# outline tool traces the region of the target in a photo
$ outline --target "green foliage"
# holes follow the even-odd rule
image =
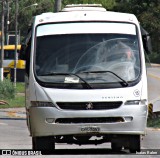
[[[16,85],[16,92],[19,93],[25,93],[25,83],[21,82],[23,83],[20,82],[17,82]]]
[[[10,107],[11,108],[20,107],[24,107],[25,105],[25,92],[24,94],[25,90],[25,83],[21,83],[17,82],[16,85],[17,86],[13,89],[16,90],[14,92],[14,98],[13,96],[11,97],[7,97],[9,96],[2,98],[0,96],[0,101],[1,99],[6,101],[8,104],[1,105],[0,108],[6,108]],[[11,84],[10,86],[13,88],[13,86],[11,82],[10,83],[10,79],[9,81],[8,79],[6,84],[6,78],[5,81],[6,85],[7,83]],[[0,92],[1,94],[1,90]],[[3,83],[4,85],[4,82]]]
[[[21,107],[25,107],[25,96],[21,96],[17,95],[17,97],[16,95],[14,99],[8,99],[4,100],[9,104],[0,105],[0,109],[3,108],[1,109],[6,108],[12,108]]]
[[[153,54],[149,54],[149,58],[151,63],[155,63],[160,64],[160,54],[156,53],[151,53]]]
[[[0,99],[7,99],[5,98],[9,99],[13,99],[15,96],[15,89],[12,83],[9,79],[5,79],[2,81],[0,81]]]
[[[10,84],[9,87],[12,87],[12,90],[14,90],[14,98],[13,95],[12,96],[10,92],[9,97],[3,96],[3,99],[0,94],[0,100],[3,100],[9,104],[1,104],[0,108],[6,108],[11,107],[9,108],[15,107],[13,108],[18,107],[24,107],[25,105],[25,83],[21,83],[17,82],[16,85],[16,87],[14,88],[12,83],[9,81],[11,80],[8,80],[4,79],[6,80],[1,83],[3,84],[2,87],[3,86],[7,87],[5,85],[8,84],[6,85]],[[1,85],[0,83],[0,87],[2,86]],[[1,90],[0,92],[1,94]]]
[[[22,36],[25,36],[27,33],[28,27],[31,23],[32,17],[36,15],[40,14],[44,12],[52,12],[54,7],[54,0],[19,0],[18,6],[18,27],[20,30]],[[16,30],[15,29],[15,1],[12,1],[10,4],[10,26],[9,30],[12,31]],[[38,4],[38,6],[31,6],[36,3]]]
[[[54,6],[55,0],[19,0],[19,7],[18,22],[18,26],[20,30],[22,36],[25,36],[27,33],[28,27],[31,23],[32,17],[39,14],[46,12],[54,12]],[[104,7],[108,9],[106,10],[111,10],[113,7],[115,3],[115,0],[106,0],[108,1],[100,0],[61,0],[62,2],[62,9],[65,5],[70,4],[87,4],[85,3],[91,4],[95,3],[96,4],[102,4],[103,6]],[[13,31],[15,30],[15,3],[14,1],[10,3],[10,30]],[[36,4],[34,3],[38,3],[38,6],[31,6],[32,4]],[[23,39],[23,38],[24,37],[20,38]]]
[[[14,99],[10,99],[6,101],[8,102],[10,108],[15,107],[13,108],[18,107],[25,107],[25,96],[17,95],[17,97],[16,95]],[[5,104],[4,107],[7,107]]]
[[[148,118],[147,123],[147,127],[160,128],[160,119],[158,118]]]
[[[152,43],[153,51],[156,52],[160,53],[160,16],[160,5],[159,0],[123,0],[123,3],[122,0],[119,0],[115,6],[114,5],[114,10],[122,12],[126,12],[135,14],[138,18],[141,24],[149,33],[151,37]]]

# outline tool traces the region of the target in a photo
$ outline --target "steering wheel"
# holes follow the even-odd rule
[[[79,73],[85,71],[90,71],[88,70],[93,71],[98,71],[102,70],[100,71],[104,70],[103,67],[95,65],[86,65],[88,66],[83,66],[78,68],[74,70],[74,73]]]

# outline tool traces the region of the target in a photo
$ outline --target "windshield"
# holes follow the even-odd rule
[[[140,57],[138,41],[135,25],[131,24],[105,23],[65,23],[61,24],[55,24],[41,25],[37,27],[36,50],[35,61],[34,68],[36,77],[40,83],[47,85],[58,87],[83,87],[83,82],[89,84],[92,88],[99,87],[97,88],[118,87],[122,87],[122,83],[131,83],[136,81],[140,75]],[[116,29],[120,27],[121,29]]]

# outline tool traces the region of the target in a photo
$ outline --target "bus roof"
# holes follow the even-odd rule
[[[47,13],[43,13],[40,15],[34,16],[36,17],[32,20],[36,20],[31,22],[34,23],[34,26],[41,24],[43,24],[55,22],[55,23],[62,22],[79,22],[92,21],[96,22],[101,21],[105,22],[103,21],[121,22],[125,22],[134,23],[138,25],[140,24],[135,16],[135,15],[127,13],[114,12],[110,11],[98,11],[93,10],[87,11],[84,10],[80,11],[70,11],[54,13],[49,12]]]
[[[15,45],[4,45],[4,50],[15,50]],[[21,49],[21,45],[17,45],[17,49],[20,50]],[[1,50],[1,45],[0,48]]]

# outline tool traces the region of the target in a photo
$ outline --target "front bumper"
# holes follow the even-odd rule
[[[29,112],[29,118],[30,130],[31,136],[42,136],[73,135],[80,135],[84,134],[95,135],[100,134],[98,135],[111,134],[137,134],[141,135],[145,134],[145,130],[147,119],[147,105],[124,105],[120,107],[120,108],[112,110],[72,110],[60,110],[54,107],[30,107]],[[103,123],[105,122],[98,122],[94,123],[92,120],[92,123],[79,122],[77,123],[74,122],[70,123],[56,123],[56,120],[60,118],[61,119],[74,119],[72,120],[79,118],[83,120],[83,118],[117,118],[123,118],[123,120]],[[83,130],[81,129],[85,127],[98,127],[100,130],[96,133],[92,131],[88,132],[81,131]]]

